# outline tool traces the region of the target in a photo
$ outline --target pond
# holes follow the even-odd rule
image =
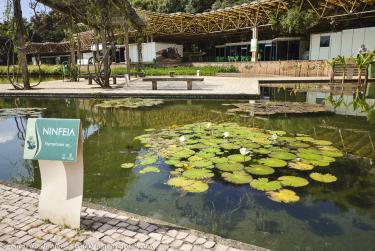
[[[237,114],[227,114],[228,107],[222,104],[248,102],[235,100],[166,100],[162,103],[152,107],[133,109],[120,108],[114,109],[107,109],[94,106],[100,100],[74,99],[36,99],[20,98],[14,99],[0,98],[0,108],[31,107],[47,108],[40,111],[44,118],[80,118],[83,124],[85,140],[84,145],[85,178],[84,185],[84,198],[89,201],[163,220],[180,225],[276,250],[372,250],[375,246],[375,176],[375,167],[372,161],[375,157],[375,127],[361,114],[354,116],[336,114],[302,115],[295,116],[285,115],[258,117],[241,116]],[[306,134],[318,139],[333,142],[334,146],[345,153],[345,157],[340,157],[328,167],[318,169],[334,174],[338,180],[333,183],[327,184],[310,181],[308,186],[292,188],[299,196],[300,200],[294,203],[281,203],[270,200],[264,192],[253,189],[248,185],[235,185],[218,178],[211,182],[207,191],[200,193],[187,193],[166,184],[173,168],[165,163],[162,157],[153,165],[160,169],[159,173],[139,174],[141,168],[125,169],[120,167],[124,163],[134,163],[139,156],[144,156],[149,150],[148,146],[134,139],[141,135],[153,133],[152,128],[157,130],[166,128],[175,129],[182,125],[209,121],[213,126],[224,123],[236,123],[241,126],[272,130],[284,131],[290,134]],[[23,144],[25,135],[26,117],[19,113],[13,115],[9,112],[0,118],[0,179],[23,184],[40,189],[40,178],[37,161],[23,161]],[[268,91],[272,99],[287,98],[292,101],[321,101],[323,94],[299,93],[293,97],[289,94]]]

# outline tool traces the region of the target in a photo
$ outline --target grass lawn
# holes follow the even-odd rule
[[[235,73],[239,70],[234,66],[212,66],[198,67],[182,66],[165,68],[163,67],[154,67],[148,66],[143,68],[142,71],[148,76],[167,76],[171,71],[175,71],[175,75],[196,75],[198,69],[200,71],[200,75],[205,76],[213,76],[219,73]],[[41,72],[43,76],[62,76],[62,67],[58,65],[41,65]],[[111,69],[111,74],[126,74],[126,67],[115,67]],[[31,66],[30,64],[29,69],[30,74],[36,76],[39,74],[39,70],[37,66]],[[7,72],[7,66],[0,66],[0,75],[6,76]],[[87,73],[87,67],[82,65],[81,69],[81,73]],[[133,67],[131,71],[133,75],[136,73],[136,69]]]

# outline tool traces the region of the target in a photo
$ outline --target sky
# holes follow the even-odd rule
[[[29,20],[34,14],[33,10],[30,8],[29,3],[30,5],[30,0],[20,0],[23,14],[23,17]],[[0,0],[0,21],[3,21],[4,19],[4,14],[6,6],[8,0]],[[38,8],[44,10],[45,8],[42,4],[38,4]]]

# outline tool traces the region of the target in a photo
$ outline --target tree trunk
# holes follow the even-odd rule
[[[142,44],[141,39],[138,39],[137,44],[138,60],[137,68],[137,72],[141,72],[143,59],[142,52]]]
[[[14,16],[16,24],[16,33],[17,41],[16,45],[18,52],[18,58],[20,66],[22,71],[23,83],[24,89],[31,89],[30,83],[30,79],[27,62],[27,59],[25,51],[25,42],[26,44],[25,37],[25,29],[23,21],[21,5],[20,4],[20,0],[13,0],[14,14]]]
[[[105,27],[101,27],[101,35],[102,49],[102,53],[103,59],[102,57],[103,63],[103,78],[104,82],[102,87],[105,88],[110,88],[109,75],[109,52],[107,48],[107,44],[106,29]],[[101,74],[100,71],[99,74]]]
[[[70,43],[70,81],[76,82],[77,80],[77,72],[76,57],[75,42],[75,38],[74,40],[73,34],[71,34]],[[72,29],[71,32],[73,32]]]
[[[130,60],[129,43],[129,28],[128,24],[126,24],[124,30],[125,35],[124,39],[125,49],[125,55],[127,71],[128,77],[130,81],[131,79],[131,64]]]

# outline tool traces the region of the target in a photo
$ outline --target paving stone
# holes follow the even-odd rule
[[[181,246],[183,243],[183,241],[181,240],[176,240],[172,242],[170,246],[173,247],[177,248]]]
[[[169,244],[175,240],[175,239],[169,236],[163,236],[162,241],[161,239],[161,243],[165,244]]]
[[[183,244],[180,248],[180,250],[185,251],[191,251],[193,247],[193,245],[191,244]]]
[[[214,247],[216,243],[216,242],[211,241],[207,241],[203,246],[206,248],[209,248],[207,249]]]
[[[111,244],[115,242],[116,241],[112,238],[108,236],[104,236],[104,237],[100,239],[103,243],[107,244]]]
[[[24,193],[24,191],[19,189],[0,190],[0,251],[14,251],[11,249],[5,249],[1,246],[7,244],[27,245],[30,250],[52,250],[56,251],[61,250],[68,251],[72,250],[81,251],[95,251],[99,250],[108,251],[126,250],[127,251],[144,251],[149,250],[166,251],[168,250],[173,251],[177,250],[182,251],[239,251],[241,250],[208,240],[203,236],[199,237],[187,231],[180,231],[160,225],[152,224],[144,220],[140,220],[134,217],[129,218],[125,215],[118,215],[101,210],[97,210],[84,207],[81,216],[82,230],[78,231],[67,228],[63,228],[53,224],[38,219],[38,212],[37,207],[39,194],[33,193]],[[20,249],[25,251],[28,249]]]
[[[188,233],[184,232],[178,232],[177,237],[176,235],[176,239],[180,239],[179,240],[186,238],[188,235]]]
[[[214,251],[226,251],[230,248],[228,246],[220,244],[217,244],[214,249]]]
[[[190,235],[188,236],[183,240],[190,243],[194,243],[197,239],[197,237],[193,235]]]
[[[194,243],[194,244],[199,245],[203,245],[206,241],[206,239],[204,238],[198,238]]]
[[[172,237],[176,237],[178,233],[178,231],[173,229],[174,230],[169,230],[167,233],[168,235]]]
[[[149,236],[156,240],[161,241],[163,236],[161,235],[163,234],[155,233],[150,233]]]
[[[144,242],[148,239],[150,238],[150,237],[146,235],[141,233],[137,233],[134,237],[135,238],[142,242]]]

